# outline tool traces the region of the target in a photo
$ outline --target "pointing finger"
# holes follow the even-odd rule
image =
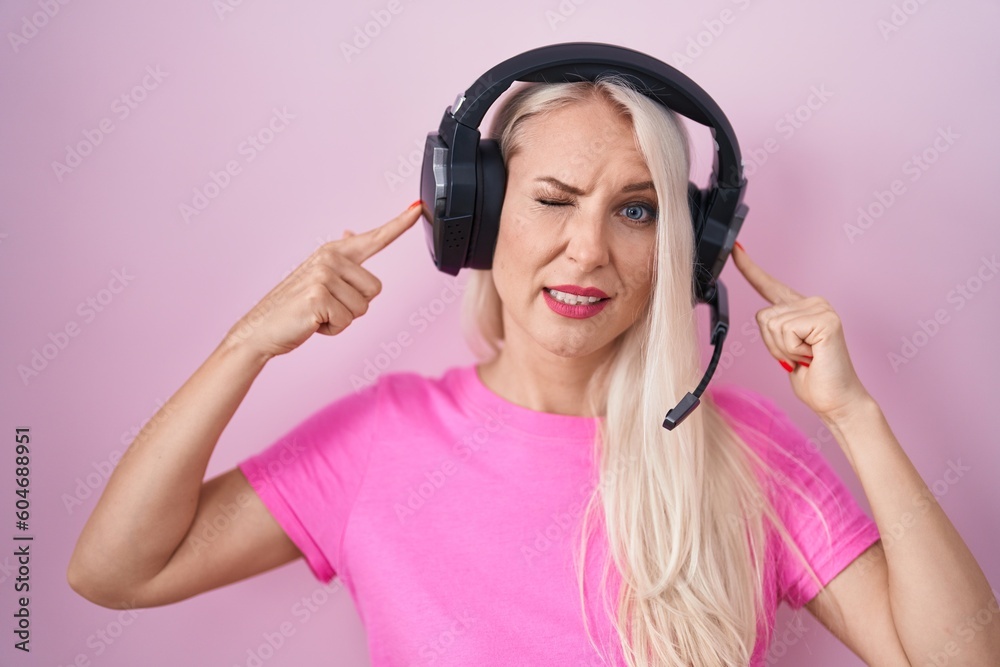
[[[741,245],[735,244],[731,254],[738,269],[759,294],[772,304],[789,303],[805,297],[766,272],[750,258]]]
[[[383,225],[359,234],[352,234],[342,240],[341,252],[355,263],[360,264],[387,246],[413,225],[421,217],[422,209],[419,200],[412,204],[403,212]]]

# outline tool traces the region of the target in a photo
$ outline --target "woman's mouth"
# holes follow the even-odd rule
[[[607,300],[608,297],[604,298],[581,296],[546,287],[542,288],[557,300],[568,305],[585,305]]]
[[[587,318],[597,314],[603,309],[610,298],[583,297],[545,287],[542,291],[547,305],[555,312],[564,316],[576,319]]]

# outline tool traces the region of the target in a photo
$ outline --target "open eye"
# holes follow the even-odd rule
[[[641,226],[648,225],[656,221],[657,213],[656,208],[647,203],[643,202],[633,202],[624,206],[621,210],[628,220]],[[648,218],[643,218],[643,212],[648,213]]]

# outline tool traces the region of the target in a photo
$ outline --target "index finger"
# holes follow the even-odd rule
[[[412,204],[403,212],[384,224],[362,233],[353,235],[341,240],[341,252],[355,263],[360,264],[387,246],[414,224],[421,215],[422,211],[419,200]]]
[[[731,254],[737,267],[751,285],[771,304],[788,303],[805,297],[776,279],[766,272],[750,258],[740,245],[735,245]]]

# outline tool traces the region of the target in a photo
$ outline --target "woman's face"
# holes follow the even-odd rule
[[[634,323],[648,302],[653,277],[657,200],[649,171],[635,141],[630,121],[618,115],[608,102],[595,100],[574,104],[524,121],[523,145],[507,162],[508,177],[493,265],[493,277],[503,304],[506,345],[516,341],[532,342],[560,357],[604,356],[617,337]],[[561,306],[545,290],[559,285],[599,289],[610,298],[593,306]]]

